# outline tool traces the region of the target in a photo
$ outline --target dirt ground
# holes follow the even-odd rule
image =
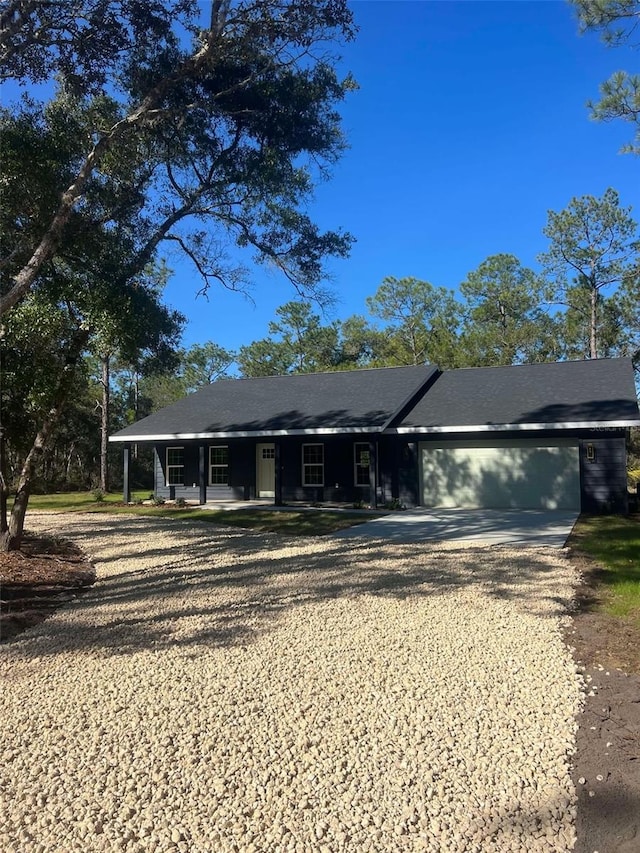
[[[592,611],[598,600],[597,586],[598,568],[575,548],[572,557],[585,579],[578,592],[577,609],[566,637],[576,659],[584,668],[584,676],[588,686],[584,711],[579,720],[573,776],[578,792],[577,842],[574,853],[638,853],[640,849],[640,632],[631,625]],[[44,620],[59,606],[80,594],[95,582],[95,570],[77,547],[63,540],[43,539],[26,536],[23,551],[0,555],[0,641],[6,642],[27,628]]]
[[[579,719],[573,777],[578,793],[577,843],[574,849],[575,853],[633,853],[640,851],[640,632],[633,624],[593,611],[599,600],[598,581],[600,570],[590,559],[576,550],[571,556],[585,579],[576,596],[578,608],[565,640],[574,650],[574,657],[583,666],[587,690],[584,710]]]

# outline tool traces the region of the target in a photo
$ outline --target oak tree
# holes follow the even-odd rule
[[[145,269],[161,244],[170,242],[188,255],[206,291],[214,281],[236,289],[247,280],[246,268],[237,258],[237,250],[250,249],[256,261],[280,270],[301,292],[313,292],[323,277],[323,259],[328,255],[345,256],[352,238],[339,231],[321,232],[305,211],[315,180],[324,177],[345,146],[336,107],[354,85],[351,78],[339,79],[332,50],[337,41],[354,37],[353,18],[344,0],[265,0],[213,1],[207,22],[199,20],[199,5],[192,0],[108,2],[104,0],[57,0],[50,4],[9,0],[0,16],[0,49],[5,77],[21,83],[57,79],[69,118],[68,134],[59,133],[61,140],[75,150],[64,162],[65,182],[47,197],[36,222],[17,223],[0,262],[3,269],[0,315],[8,311],[35,286],[42,268],[67,240],[70,221],[82,211],[92,193],[102,205],[91,217],[96,227],[116,225],[124,212],[136,221],[135,239],[125,274],[130,278]],[[34,111],[46,109],[30,102],[21,109],[35,121]]]

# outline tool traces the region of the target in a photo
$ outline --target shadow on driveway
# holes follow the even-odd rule
[[[385,596],[400,599],[416,596],[447,596],[466,588],[479,588],[480,596],[514,601],[524,612],[554,617],[567,611],[570,588],[564,556],[548,549],[485,548],[404,544],[362,537],[345,542],[342,535],[301,541],[270,534],[255,533],[208,524],[119,516],[111,520],[93,515],[77,522],[59,521],[59,534],[72,539],[89,553],[97,567],[98,579],[91,591],[57,613],[56,617],[20,636],[20,654],[47,656],[82,650],[92,654],[130,654],[145,650],[160,651],[178,644],[184,647],[246,645],[274,626],[289,610],[342,598]]]
[[[345,529],[334,534],[337,538],[348,539],[363,537],[381,538],[396,543],[409,543],[434,541],[473,542],[480,544],[504,544],[545,546],[557,548],[563,547],[579,515],[577,511],[466,509],[459,508],[443,509],[418,508],[402,512],[396,512],[381,518],[371,520],[359,526]]]

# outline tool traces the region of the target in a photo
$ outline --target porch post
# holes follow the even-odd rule
[[[377,481],[376,477],[377,467],[377,442],[373,441],[369,441],[369,470],[370,492],[370,504],[372,508],[377,508],[378,503],[377,498]]]
[[[282,493],[281,459],[281,443],[278,441],[274,441],[274,462],[275,472],[274,495],[274,506],[283,506]]]
[[[126,444],[124,445],[123,460],[123,502],[127,504],[131,502],[130,473],[130,446]]]
[[[199,449],[199,501],[200,505],[206,504],[207,497],[206,492],[206,476],[205,453],[205,446],[200,444]]]

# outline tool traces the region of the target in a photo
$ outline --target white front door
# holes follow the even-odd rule
[[[257,494],[258,498],[275,497],[275,444],[270,444],[262,443],[257,445],[257,465],[256,472]]]

